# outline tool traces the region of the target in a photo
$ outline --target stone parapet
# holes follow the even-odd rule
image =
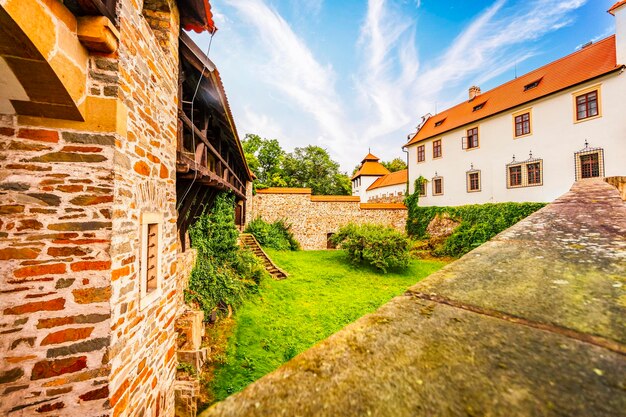
[[[570,192],[419,283],[375,312],[360,319],[253,384],[203,413],[201,417],[300,416],[387,416],[398,417],[441,416],[491,416],[495,417],[528,416],[622,416],[626,407],[624,380],[626,373],[626,286],[626,207],[615,188],[600,180],[586,180],[575,183]]]

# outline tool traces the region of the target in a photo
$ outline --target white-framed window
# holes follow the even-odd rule
[[[433,186],[432,195],[435,196],[443,195],[443,177],[437,176],[432,178],[432,182]]]
[[[468,193],[475,192],[481,192],[481,171],[472,169],[472,170],[466,172],[466,190]]]
[[[145,212],[141,214],[140,246],[140,309],[144,309],[155,301],[162,293],[162,266],[161,262],[162,246],[162,239],[163,213]]]

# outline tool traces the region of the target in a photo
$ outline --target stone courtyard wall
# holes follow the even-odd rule
[[[258,190],[251,202],[249,220],[259,217],[266,221],[271,222],[284,219],[292,225],[292,232],[304,250],[318,250],[327,248],[327,237],[329,233],[335,233],[343,226],[349,223],[374,223],[387,225],[403,232],[405,228],[407,216],[407,210],[403,204],[381,203],[359,203],[359,196],[311,196],[311,189],[275,188],[263,190]]]

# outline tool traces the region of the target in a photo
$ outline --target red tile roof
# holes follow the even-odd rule
[[[198,33],[200,33],[206,30],[210,33],[214,33],[217,29],[214,22],[209,0],[179,0],[179,7],[181,15],[181,23],[184,29],[188,31],[192,30]]]
[[[390,173],[390,171],[386,168],[379,162],[379,158],[370,153],[368,153],[362,161],[362,164],[357,173],[353,175],[352,180],[360,176],[382,176]]]
[[[626,0],[621,0],[614,4],[608,11],[610,13],[613,15],[614,15],[614,10],[615,10],[620,7],[624,5],[626,5]]]
[[[403,184],[406,184],[408,179],[408,170],[406,169],[395,172],[389,174],[379,178],[369,187],[368,186],[367,191],[388,186]]]
[[[479,95],[473,100],[463,102],[428,119],[412,139],[406,145],[411,145],[494,115],[592,79],[609,73],[624,66],[616,64],[616,57],[615,36],[611,36],[533,71]],[[538,81],[538,85],[525,91],[525,87]],[[484,103],[481,109],[474,110],[475,107]],[[444,121],[438,126],[434,126],[438,121]]]

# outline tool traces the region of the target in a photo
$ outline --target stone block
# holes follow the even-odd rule
[[[78,37],[80,41],[88,50],[96,52],[101,52],[109,54],[114,53],[118,47],[120,36],[119,32],[108,18],[104,16],[85,16],[78,19]]]
[[[208,348],[201,348],[196,350],[177,350],[177,358],[179,363],[186,363],[191,365],[197,373],[201,372],[202,368],[208,357]]]
[[[178,335],[177,340],[177,346],[178,350],[184,350],[193,351],[198,350],[201,346],[204,334],[204,323],[203,325],[204,316],[203,312],[199,310],[187,310],[176,320],[175,329]]]

